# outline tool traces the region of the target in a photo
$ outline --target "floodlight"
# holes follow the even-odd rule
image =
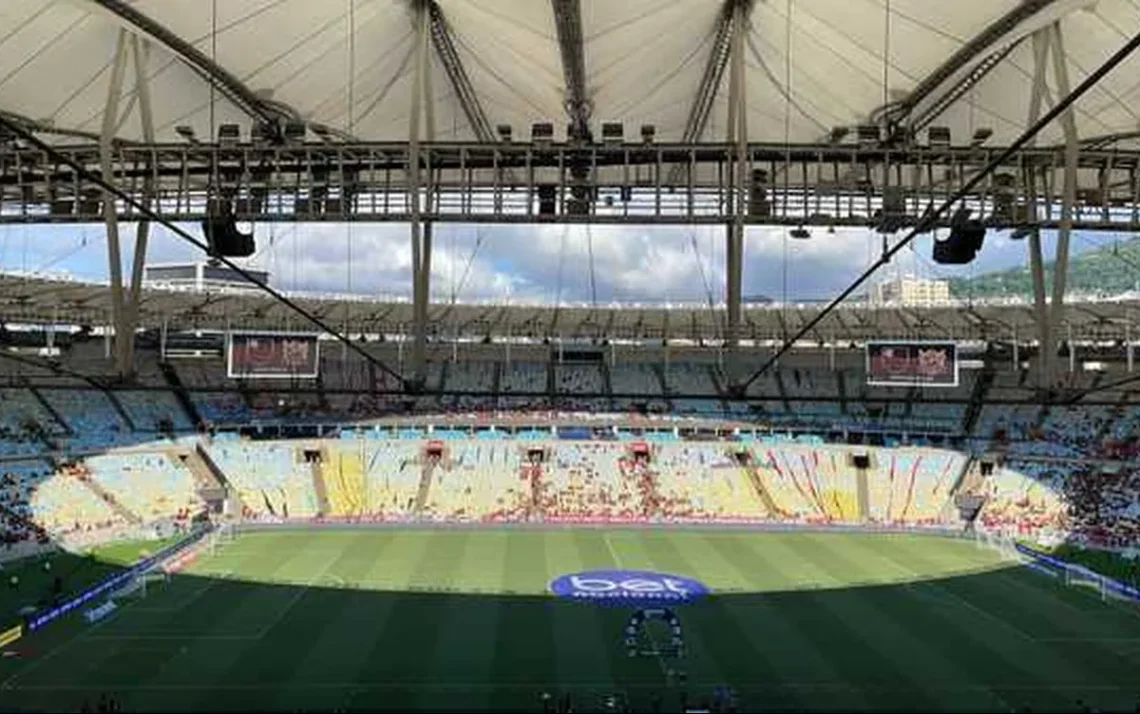
[[[533,123],[532,126],[531,139],[533,143],[541,145],[548,145],[553,142],[553,124],[549,122]]]
[[[501,124],[497,126],[497,133],[502,143],[511,143],[512,139],[512,127],[508,124]]]
[[[879,144],[881,137],[879,125],[869,124],[864,125],[859,125],[856,130],[857,141],[861,146]]]
[[[283,134],[284,138],[287,143],[303,143],[305,138],[306,128],[303,122],[288,121],[284,125],[284,129]]]
[[[927,130],[928,144],[930,148],[949,148],[951,144],[951,133],[949,127],[941,126],[932,126]]]
[[[604,144],[610,145],[621,144],[624,139],[624,130],[623,125],[619,122],[607,122],[602,124],[602,139]]]
[[[979,128],[974,133],[971,144],[975,147],[979,147],[985,143],[993,134],[993,130],[989,128]]]
[[[231,146],[237,144],[240,140],[240,127],[236,124],[221,124],[218,129],[218,144],[224,146]]]
[[[640,131],[643,143],[649,144],[654,142],[656,128],[655,125],[649,124],[643,124]]]

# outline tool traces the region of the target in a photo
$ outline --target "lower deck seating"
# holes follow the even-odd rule
[[[517,519],[525,514],[530,504],[531,494],[530,484],[520,477],[521,460],[518,445],[514,443],[469,442],[453,445],[448,460],[434,469],[429,495],[424,511],[425,515],[432,518],[455,520]]]
[[[360,440],[342,440],[331,445],[327,450],[328,460],[321,465],[321,472],[329,500],[330,515],[347,517],[408,516],[413,513],[421,482],[422,466],[420,455],[422,442],[414,440],[364,439]]]
[[[81,473],[92,480],[125,508],[146,522],[168,519],[185,520],[203,508],[193,476],[185,466],[172,460],[167,454],[159,452],[122,452],[87,457],[81,464]]]
[[[305,518],[317,516],[319,510],[310,465],[300,458],[294,445],[290,443],[227,441],[215,440],[207,449],[211,457],[237,491],[247,515],[253,517],[259,516]]]

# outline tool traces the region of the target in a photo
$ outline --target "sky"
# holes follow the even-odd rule
[[[693,302],[723,301],[725,277],[725,229],[711,226],[681,227],[439,224],[435,230],[432,272],[432,301],[498,301],[552,303],[630,303]],[[349,224],[281,224],[255,225],[258,253],[245,264],[271,271],[271,284],[280,289],[409,298],[411,294],[411,251],[408,224],[389,223]],[[743,295],[802,302],[831,299],[859,275],[882,250],[882,236],[865,229],[813,229],[810,240],[792,239],[785,228],[756,226],[746,229]],[[104,226],[96,224],[81,226],[39,225],[0,225],[0,270],[101,280],[107,277],[108,260]],[[930,258],[931,236],[921,236],[870,281],[910,274],[931,277],[969,276],[1027,264],[1026,241],[1012,241],[1007,234],[990,232],[980,256],[971,266],[936,266]],[[201,260],[202,252],[161,226],[152,228],[149,263]],[[1130,237],[1122,234],[1087,233],[1073,237],[1074,254]],[[132,257],[134,226],[126,223],[123,262],[128,275]],[[1047,261],[1055,249],[1055,235],[1043,235]],[[201,239],[200,227],[186,224],[187,233]]]

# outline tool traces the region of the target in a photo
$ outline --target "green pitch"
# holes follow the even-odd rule
[[[604,696],[623,691],[635,709],[647,711],[660,696],[662,711],[677,711],[682,688],[696,706],[718,685],[734,685],[743,711],[801,709],[1044,711],[1074,708],[1078,699],[1101,709],[1131,710],[1140,694],[1140,621],[1137,610],[1000,561],[997,555],[967,542],[928,536],[828,533],[759,533],[655,528],[636,530],[366,530],[284,531],[243,534],[166,585],[158,585],[102,623],[90,627],[73,617],[19,643],[19,656],[0,659],[0,710],[74,710],[105,692],[117,696],[125,710],[487,709],[540,710],[539,692],[572,693],[576,711],[599,710]],[[548,581],[559,574],[597,568],[645,569],[684,575],[705,582],[715,595],[679,609],[688,649],[685,659],[629,658],[619,643],[629,611],[558,600],[544,593]],[[683,688],[670,670],[686,672]]]

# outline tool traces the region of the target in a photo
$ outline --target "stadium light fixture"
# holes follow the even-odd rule
[[[303,122],[288,121],[284,125],[283,135],[286,143],[303,143],[305,139],[305,134],[306,128]]]
[[[512,139],[512,127],[508,124],[501,124],[497,126],[497,133],[502,143],[511,143]]]
[[[607,122],[602,124],[602,136],[603,144],[608,145],[620,145],[624,140],[624,128],[622,123],[618,122]]]
[[[222,146],[233,146],[240,142],[240,128],[238,124],[229,123],[218,126],[218,143]]]
[[[993,136],[993,130],[989,128],[980,128],[975,131],[971,143],[972,147],[980,147]]]
[[[865,125],[859,125],[856,130],[856,136],[859,145],[864,147],[876,145],[880,142],[881,138],[880,127],[874,124],[867,124]]]
[[[930,126],[927,131],[928,146],[931,148],[945,149],[951,147],[951,132],[949,127],[941,126]]]
[[[655,125],[649,124],[642,124],[640,132],[643,143],[650,144],[654,142],[656,128]]]
[[[531,139],[532,143],[542,146],[549,146],[553,141],[553,137],[554,133],[553,124],[549,122],[532,123]]]

